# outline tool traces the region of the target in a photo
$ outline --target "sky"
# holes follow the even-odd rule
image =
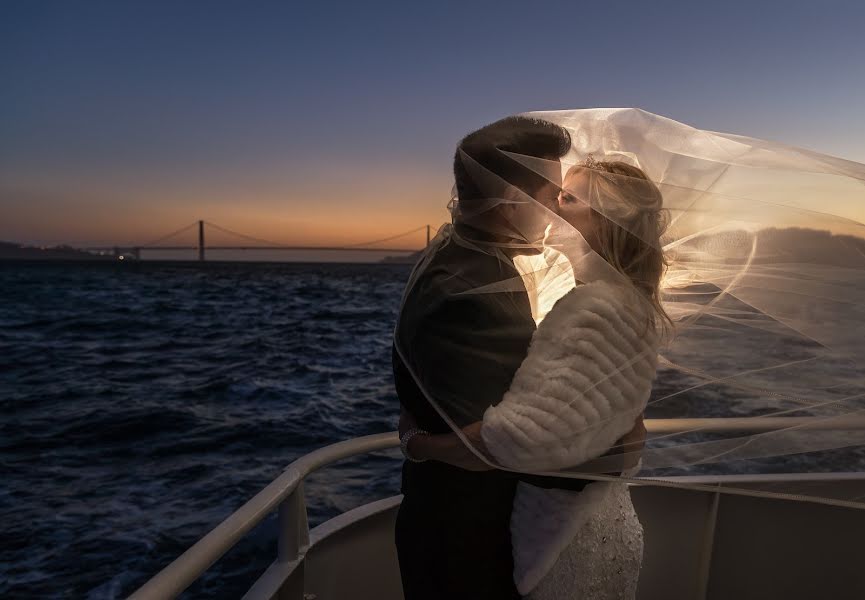
[[[200,219],[278,243],[336,245],[358,243],[446,221],[454,146],[464,134],[501,117],[524,111],[595,107],[638,107],[701,128],[776,140],[865,163],[865,2],[471,2],[381,2],[51,1],[3,0],[0,11],[0,239],[35,244],[141,244]],[[398,240],[400,246],[420,246],[424,232]]]

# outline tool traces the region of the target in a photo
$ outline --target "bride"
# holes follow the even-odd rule
[[[473,470],[490,469],[491,463],[522,472],[551,472],[572,468],[607,454],[641,417],[654,380],[660,332],[669,320],[659,301],[659,287],[665,264],[659,241],[664,228],[661,193],[639,168],[621,160],[597,160],[591,156],[568,170],[551,210],[559,217],[545,228],[544,253],[518,255],[513,259],[530,298],[533,317],[538,324],[526,355],[502,401],[487,409],[482,419],[461,428],[459,433],[410,436],[405,449],[414,460],[434,460]],[[642,531],[625,482],[595,481],[580,491],[541,488],[522,481],[517,484],[510,524],[514,563],[514,579],[519,593],[532,599],[591,598],[634,598],[642,557]],[[613,276],[580,280],[590,253],[602,257]],[[413,429],[413,416],[403,411],[400,433]],[[634,458],[624,464],[635,464],[639,446],[624,448]]]

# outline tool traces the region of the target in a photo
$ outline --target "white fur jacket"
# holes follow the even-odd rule
[[[606,282],[594,282],[578,286],[563,296],[541,322],[533,336],[529,351],[501,402],[485,411],[481,432],[486,447],[502,466],[521,471],[554,471],[579,465],[606,453],[631,428],[648,401],[657,365],[658,338],[654,328],[647,328],[647,303],[638,301],[631,292]],[[581,492],[542,489],[520,482],[518,486],[511,523],[516,585],[523,596],[536,586],[605,496],[604,491],[610,486],[590,484]]]

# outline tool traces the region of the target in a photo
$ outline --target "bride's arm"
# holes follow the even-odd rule
[[[648,324],[644,305],[628,298],[629,291],[599,281],[579,286],[560,299],[536,330],[528,353],[501,402],[487,409],[484,415],[482,432],[485,445],[495,464],[522,471],[556,471],[583,466],[615,450],[629,460],[623,470],[635,465],[639,453],[631,450],[629,441],[621,441],[634,433],[641,446],[642,414],[649,397],[657,363],[657,335]],[[606,460],[585,470],[608,472],[620,466],[618,461]]]

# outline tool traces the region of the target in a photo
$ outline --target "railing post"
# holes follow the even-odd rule
[[[703,544],[698,575],[698,592],[696,597],[700,600],[704,600],[708,597],[708,593],[714,547],[715,535],[718,519],[718,514],[721,491],[715,491],[712,496],[711,504],[704,527],[703,536]]]
[[[279,505],[278,514],[278,561],[282,563],[288,563],[300,561],[280,590],[278,596],[278,600],[304,600],[304,570],[303,557],[309,545],[309,531],[307,514],[304,497],[304,484],[301,480],[292,493]]]

